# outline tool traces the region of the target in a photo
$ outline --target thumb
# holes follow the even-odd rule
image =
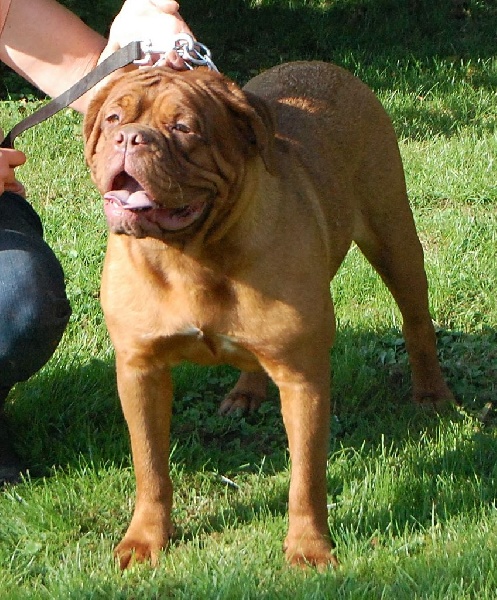
[[[120,47],[118,43],[109,41],[102,52],[98,60],[98,64],[99,64],[108,57],[112,54],[120,49]]]

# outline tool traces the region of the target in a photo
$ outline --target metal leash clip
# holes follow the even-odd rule
[[[206,66],[210,69],[219,72],[211,57],[211,53],[208,47],[194,40],[192,36],[186,33],[180,33],[174,39],[174,44],[173,48],[184,61],[187,68],[192,69],[198,66]],[[152,40],[139,42],[143,57],[134,61],[137,66],[160,66],[166,63],[166,56],[169,51],[153,47]]]
[[[176,37],[174,48],[178,54],[185,62],[188,68],[192,69],[196,66],[206,66],[211,70],[219,72],[211,57],[211,52],[207,46],[193,39],[193,37],[183,32]]]

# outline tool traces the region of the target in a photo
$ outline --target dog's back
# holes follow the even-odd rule
[[[335,246],[337,238],[347,238],[370,245],[370,231],[369,214],[383,213],[383,227],[389,229],[390,221],[403,222],[411,219],[403,168],[395,132],[389,116],[374,94],[360,79],[332,63],[317,62],[292,62],[275,67],[257,76],[248,82],[244,89],[264,99],[272,108],[275,118],[277,147],[282,154],[298,153],[298,163],[304,165],[309,179],[313,184],[328,226],[328,238]],[[283,172],[291,170],[293,161],[282,156],[278,162],[284,178],[293,179]],[[345,250],[336,248],[340,262]],[[342,233],[337,236],[337,228]]]
[[[275,112],[278,137],[299,146],[301,153],[316,151],[328,152],[323,144],[334,144],[334,155],[346,152],[346,163],[357,163],[363,152],[359,151],[362,147],[366,152],[368,143],[378,143],[379,139],[385,139],[386,143],[396,145],[396,137],[389,119],[381,104],[372,91],[359,79],[347,71],[333,64],[315,61],[287,63],[273,68],[259,75],[248,82],[244,89],[261,97],[271,104]]]

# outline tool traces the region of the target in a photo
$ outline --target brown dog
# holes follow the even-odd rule
[[[206,364],[229,363],[245,370],[230,401],[250,403],[264,392],[266,372],[279,388],[292,465],[289,500],[289,528],[284,547],[290,563],[335,564],[327,521],[326,474],[330,413],[330,378],[329,351],[336,331],[329,284],[354,240],[390,289],[402,313],[413,378],[414,401],[438,405],[453,399],[438,364],[421,248],[406,195],[403,171],[392,123],[371,91],[354,76],[331,64],[313,62],[281,65],[251,80],[243,90],[219,74],[201,70],[178,72],[154,66],[117,77],[96,95],[85,121],[86,155],[96,185],[104,197],[110,232],[101,293],[106,322],[116,351],[118,389],[130,433],[137,484],[136,508],[128,531],[116,550],[123,568],[133,558],[154,560],[170,539],[172,490],[168,464],[170,415],[173,395],[170,366],[185,360]]]

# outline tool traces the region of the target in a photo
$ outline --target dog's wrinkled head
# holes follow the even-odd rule
[[[269,110],[261,100],[243,91],[232,82],[217,73],[202,69],[180,72],[164,67],[151,67],[137,70],[117,76],[98,92],[91,103],[84,122],[85,154],[95,183],[104,198],[106,216],[111,231],[141,237],[155,237],[163,239],[192,235],[206,223],[229,213],[233,190],[244,173],[246,162],[259,153],[269,169],[273,131]]]

